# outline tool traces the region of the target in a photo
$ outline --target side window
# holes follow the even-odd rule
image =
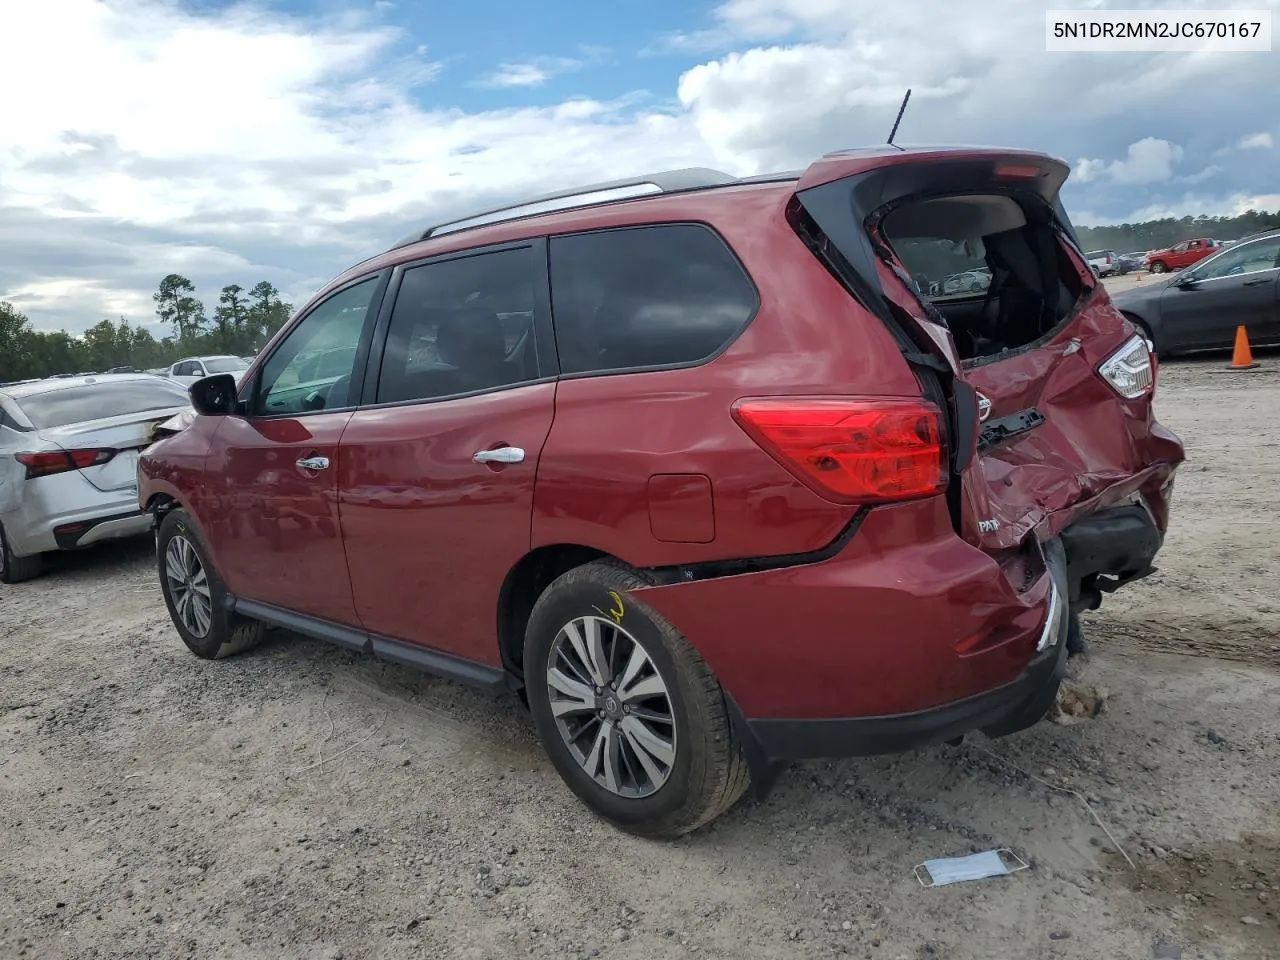
[[[176,365],[173,369],[173,376],[186,376],[190,375],[191,364],[185,361]]]
[[[1189,248],[1189,243],[1185,241],[1177,244],[1171,249],[1175,252],[1186,252]]]
[[[378,403],[422,401],[510,386],[539,378],[534,332],[536,258],[531,247],[478,254],[414,267],[405,270],[390,320],[376,397]]]
[[[190,375],[198,377],[203,377],[207,375],[203,367],[203,365],[197,362],[191,363]]]
[[[355,403],[359,395],[359,378],[354,375],[354,363],[372,298],[379,285],[375,276],[334,294],[306,315],[278,346],[263,366],[254,406],[255,415],[295,415],[319,410],[341,408]],[[346,361],[331,363],[322,371],[316,361],[320,355],[333,352]]]
[[[1228,249],[1206,264],[1193,269],[1192,276],[1204,280],[1275,269],[1280,261],[1280,238],[1257,241]]]
[[[712,357],[736,336],[757,310],[757,293],[741,266],[717,234],[697,224],[667,224],[596,232],[550,239],[550,253],[553,311],[561,371],[566,374],[642,369],[693,363]]]

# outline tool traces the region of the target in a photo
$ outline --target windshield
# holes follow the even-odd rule
[[[248,369],[249,364],[240,358],[231,357],[213,358],[204,360],[204,365],[206,372],[211,374],[240,372]]]
[[[182,406],[188,402],[188,392],[180,386],[157,378],[154,382],[143,380],[96,383],[45,392],[14,399],[36,429],[53,428],[78,423]]]

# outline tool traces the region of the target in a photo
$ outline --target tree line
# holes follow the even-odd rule
[[[207,354],[249,355],[261,347],[289,319],[293,306],[281,300],[278,290],[266,280],[247,290],[235,283],[222,287],[211,315],[196,294],[195,285],[185,276],[170,274],[163,278],[153,296],[156,315],[171,333],[158,339],[142,324],[132,325],[122,316],[115,322],[105,319],[77,336],[63,330],[54,332],[36,331],[29,318],[11,304],[0,300],[0,383],[70,373],[104,372],[121,366],[142,370],[165,367],[184,356]]]
[[[1236,217],[1211,217],[1205,216],[1161,219],[1140,223],[1126,223],[1110,226],[1076,227],[1081,244],[1089,251],[1107,249],[1122,253],[1165,249],[1183,240],[1207,237],[1219,240],[1235,240],[1268,230],[1280,229],[1280,212],[1249,211]]]

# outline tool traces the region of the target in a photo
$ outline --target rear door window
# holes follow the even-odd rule
[[[492,390],[537,380],[540,376],[534,333],[535,300],[538,260],[532,247],[488,252],[411,267],[404,272],[390,322],[377,389],[377,403],[397,403],[431,400]]]
[[[550,255],[553,315],[562,374],[615,372],[691,365],[710,359],[726,347],[754,316],[758,305],[757,293],[746,273],[719,235],[701,224],[668,224],[593,232],[550,239]]]
[[[157,379],[153,382],[146,380],[107,382],[74,386],[19,398],[15,402],[37,430],[181,406],[189,402],[187,391],[182,386]]]

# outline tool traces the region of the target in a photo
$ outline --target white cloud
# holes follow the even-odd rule
[[[1182,159],[1184,152],[1182,147],[1159,138],[1149,137],[1129,145],[1125,159],[1116,161],[1108,167],[1108,173],[1115,182],[1122,184],[1137,185],[1153,183],[1168,180],[1173,176],[1173,168]]]
[[[1271,134],[1267,132],[1257,132],[1242,137],[1236,144],[1237,148],[1241,150],[1258,149],[1271,149],[1273,145],[1273,139]]]
[[[1280,193],[1271,193],[1236,197],[1231,208],[1231,215],[1238,215],[1253,211],[1262,212],[1274,212],[1280,209]]]
[[[453,77],[458,51],[427,49],[371,11],[307,21],[245,6],[197,15],[174,0],[0,0],[0,26],[9,77],[39,77],[16,95],[0,96],[0,297],[16,300],[40,324],[82,329],[125,308],[132,320],[151,316],[150,292],[171,263],[179,263],[209,302],[223,283],[270,279],[298,301],[327,276],[421,223],[502,198],[665,167],[708,165],[740,173],[801,166],[829,149],[884,141],[905,88],[914,89],[898,142],[1003,142],[1071,156],[1115,158],[1120,146],[1140,136],[1119,159],[1080,161],[1073,182],[1092,208],[1141,205],[1143,190],[1178,189],[1180,165],[1216,185],[1202,212],[1221,212],[1264,187],[1267,171],[1236,167],[1261,150],[1233,153],[1212,176],[1205,168],[1211,145],[1237,142],[1261,109],[1280,110],[1280,96],[1265,95],[1274,65],[1268,54],[1192,57],[1045,54],[1042,9],[1018,0],[990,0],[980,15],[949,0],[893,6],[874,0],[729,0],[684,46],[718,50],[682,75],[655,79],[651,93],[608,100],[587,97],[536,107],[475,112],[428,105],[433,80]],[[572,58],[533,58],[503,65],[487,81],[531,88],[594,59],[596,52],[574,49]],[[1137,105],[1157,98],[1178,108],[1150,112]]]
[[[1080,158],[1074,168],[1074,174],[1080,182],[1086,183],[1106,179],[1117,184],[1128,185],[1143,185],[1168,181],[1173,177],[1173,168],[1182,159],[1184,152],[1182,147],[1162,139],[1150,137],[1130,144],[1123,159],[1108,162],[1100,159]],[[1217,172],[1217,168],[1208,168],[1195,176],[1201,179],[1209,177]],[[1195,178],[1190,178],[1187,182],[1196,182]]]
[[[1096,159],[1082,158],[1074,165],[1073,176],[1078,182],[1085,183],[1093,182],[1106,174],[1108,166],[1105,161]]]
[[[610,52],[605,48],[584,45],[580,49],[580,57],[559,57],[543,56],[520,62],[503,63],[492,73],[478,82],[480,86],[500,89],[505,88],[538,87],[558,76],[580,70],[590,65],[601,62]]]
[[[505,64],[501,66],[483,82],[483,85],[499,88],[524,87],[531,87],[543,85],[553,75],[548,69],[533,63],[523,63],[521,64]]]

